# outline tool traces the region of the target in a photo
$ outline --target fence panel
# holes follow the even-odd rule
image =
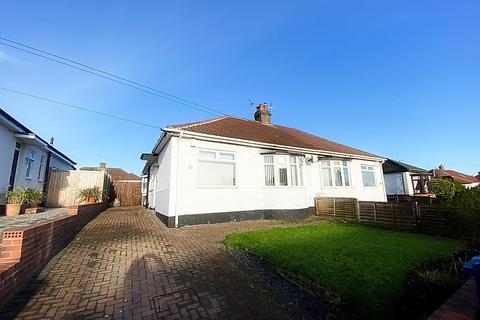
[[[97,186],[105,192],[108,192],[110,180],[108,174],[104,171],[88,171],[72,170],[66,171],[50,170],[49,181],[47,188],[46,207],[63,207],[78,204],[78,192],[84,188]]]
[[[141,205],[141,181],[134,181],[136,182],[131,181],[125,182],[119,181],[115,181],[112,183],[111,200],[118,199],[121,206],[134,206]]]
[[[440,235],[445,234],[448,230],[448,216],[449,212],[448,209],[439,205],[420,205],[419,208],[419,227],[421,232],[434,235]]]

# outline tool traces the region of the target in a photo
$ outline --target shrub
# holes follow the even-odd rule
[[[81,202],[87,201],[87,200],[92,198],[97,202],[101,199],[102,195],[102,192],[98,186],[94,186],[94,187],[85,188],[80,190],[78,194],[77,199]]]
[[[432,186],[437,198],[440,200],[448,202],[452,199],[456,192],[458,188],[454,182],[449,180],[441,179],[432,179]]]
[[[465,189],[455,194],[452,200],[452,208],[451,221],[460,233],[470,238],[472,246],[480,246],[480,188],[475,188],[473,189]]]
[[[22,188],[15,188],[12,190],[10,190],[5,193],[5,197],[7,205],[8,204],[21,204],[25,203],[26,197],[26,189]]]
[[[44,199],[44,195],[42,191],[38,189],[32,189],[30,188],[25,190],[25,203],[33,205],[37,205],[41,203]]]

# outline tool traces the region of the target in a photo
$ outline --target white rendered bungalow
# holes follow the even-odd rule
[[[228,116],[188,124],[167,126],[150,154],[142,154],[141,159],[147,161],[143,171],[144,205],[154,210],[158,216],[169,228],[193,224],[223,222],[239,220],[267,218],[282,219],[307,217],[314,212],[314,198],[319,196],[332,197],[351,197],[367,201],[387,201],[382,169],[384,158],[321,138],[295,129],[271,124],[271,115],[266,104],[257,106],[254,121]]]

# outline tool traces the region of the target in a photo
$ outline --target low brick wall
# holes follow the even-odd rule
[[[68,215],[47,221],[22,227],[11,228],[4,231],[3,236],[2,247],[0,255],[0,306],[4,305],[14,293],[40,269],[48,262],[50,258],[67,244],[74,236],[78,232],[90,221],[106,208],[104,203],[74,206],[68,209]]]

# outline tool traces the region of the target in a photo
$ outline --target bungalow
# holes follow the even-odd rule
[[[476,187],[480,186],[480,179],[477,177],[458,172],[459,171],[445,169],[444,165],[440,165],[437,169],[432,169],[433,177],[443,179],[454,181],[459,183],[463,185],[467,189]]]
[[[254,115],[255,121],[229,116],[194,123],[166,126],[151,153],[143,153],[140,158],[147,161],[143,173],[146,198],[144,202],[149,208],[154,209],[158,217],[169,227],[175,227],[192,224],[209,223],[262,218],[299,218],[308,216],[314,212],[314,198],[318,196],[331,197],[353,197],[361,200],[386,201],[386,196],[382,168],[383,158],[379,156],[343,145],[291,128],[271,124],[271,114],[266,104],[260,104]]]
[[[407,195],[411,196],[428,195],[433,195],[432,188],[432,174],[426,170],[415,166],[390,159],[387,159],[383,164],[383,171],[387,196],[388,195]]]
[[[75,169],[76,163],[54,147],[53,146],[53,137],[49,144],[2,109],[0,109],[0,194],[14,187],[25,187],[37,189],[43,189],[48,179],[48,168],[63,170]],[[4,201],[3,197],[0,198],[0,205]]]

